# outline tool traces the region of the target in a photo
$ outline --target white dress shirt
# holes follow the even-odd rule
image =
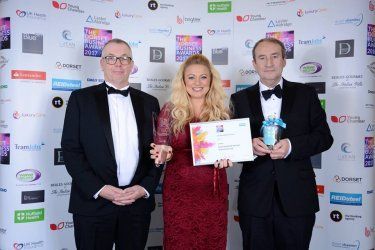
[[[112,135],[117,166],[117,174],[119,186],[124,186],[129,184],[134,176],[139,161],[138,138],[138,134],[137,125],[131,99],[130,94],[126,97],[120,94],[108,94],[108,102]],[[111,83],[105,82],[111,87],[115,88]],[[124,90],[130,87],[127,86],[119,90]]]
[[[117,177],[119,186],[124,186],[129,184],[134,176],[139,161],[138,138],[138,133],[136,120],[131,100],[130,92],[127,97],[120,94],[108,94],[108,102],[110,118],[111,129],[117,166]],[[104,186],[93,196],[96,199]],[[116,89],[116,87],[110,83],[106,82],[107,85]],[[124,90],[130,88],[127,86],[119,90]],[[147,198],[150,194],[145,190]]]
[[[272,90],[272,89],[263,84],[259,79],[259,87],[261,99],[261,102],[262,112],[265,119],[272,118],[280,118],[282,99],[277,97],[274,94],[267,100],[266,101],[261,92],[267,90]],[[285,157],[283,158],[286,158],[290,153],[292,149],[292,147],[289,139],[287,139],[289,144],[289,150]],[[280,85],[281,89],[283,89],[283,79],[281,78],[277,85]]]

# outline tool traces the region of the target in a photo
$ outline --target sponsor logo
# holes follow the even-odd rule
[[[3,17],[5,18],[0,18],[0,50],[5,49],[10,49],[11,45],[11,32],[10,21],[10,17]]]
[[[363,80],[363,75],[359,74],[360,75],[340,75],[332,76],[331,78],[333,81],[331,86],[334,88],[347,89],[353,89],[358,87],[362,87],[363,85],[362,78]]]
[[[69,11],[81,14],[84,13],[84,10],[81,10],[79,6],[80,5],[74,5],[64,2],[52,1],[52,6],[56,9]]]
[[[352,147],[351,144],[347,143],[342,143],[340,148],[342,153],[338,155],[338,160],[343,161],[355,161],[355,155],[352,151]]]
[[[38,208],[40,209],[22,210],[15,210],[14,215],[14,223],[27,223],[32,222],[43,221],[44,219],[44,208]]]
[[[325,187],[324,185],[317,185],[317,191],[318,195],[324,195]]]
[[[31,80],[43,81],[46,80],[46,72],[40,71],[19,70],[11,70],[11,79]]]
[[[106,20],[108,19],[105,17],[99,16],[95,16],[89,15],[86,20],[86,22],[91,23],[105,25],[110,25],[110,22]]]
[[[170,26],[166,26],[166,27],[150,28],[149,31],[150,33],[157,34],[161,34],[167,37],[169,37],[172,31],[172,27]]]
[[[10,61],[3,56],[0,56],[0,69],[4,68],[5,66],[5,65]],[[1,38],[1,34],[0,36]]]
[[[370,0],[369,3],[369,9],[370,11],[374,11],[375,9],[375,0]]]
[[[331,212],[330,215],[331,220],[335,221],[333,222],[338,222],[342,220],[343,217],[340,211],[335,210]]]
[[[360,246],[360,242],[359,240],[355,240],[355,241],[351,243],[345,242],[332,242],[332,247],[341,248],[350,249],[354,249],[358,250]]]
[[[82,88],[81,87],[81,81],[79,80],[64,79],[60,79],[52,78],[52,90],[69,91],[71,91]]]
[[[374,147],[375,149],[374,137],[365,137],[364,142],[364,167],[373,167],[374,165]]]
[[[64,182],[60,182],[56,183],[52,183],[50,186],[51,190],[50,194],[57,197],[69,195],[71,191],[71,182],[67,182],[63,183]]]
[[[371,123],[373,124],[369,124],[366,129],[367,132],[374,132],[375,130],[375,123]]]
[[[324,41],[326,37],[324,35],[322,38],[318,38],[305,40],[298,40],[298,44],[301,45],[319,45],[323,44],[323,40]]]
[[[8,125],[5,120],[0,120],[0,128],[4,128],[4,129],[8,128]],[[0,144],[0,153],[1,151],[1,143]],[[1,141],[1,138],[0,140]]]
[[[42,149],[45,145],[43,142],[39,144],[35,144],[21,145],[16,143],[15,145],[15,149],[17,150],[26,151],[41,151]]]
[[[0,133],[0,164],[9,165],[10,163],[10,134],[8,133]]]
[[[22,33],[22,52],[24,53],[43,54],[43,36],[42,34],[34,33],[36,34],[26,33]]]
[[[212,49],[212,63],[215,65],[228,65],[228,48],[216,48]]]
[[[115,17],[119,19],[120,18],[128,18],[135,19],[142,18],[142,15],[137,14],[123,13],[118,10],[116,10],[114,16],[115,14]]]
[[[148,89],[160,90],[169,89],[171,86],[171,79],[167,78],[147,78],[147,85],[146,85]]]
[[[61,32],[61,36],[59,44],[60,47],[71,48],[75,48],[75,43],[72,38],[72,34],[70,30],[64,30]]]
[[[97,29],[95,28],[84,27],[84,56],[87,56],[100,57],[104,46],[111,38],[112,40],[112,30]]]
[[[362,178],[358,177],[351,177],[335,175],[333,178],[333,181],[337,183],[354,184],[352,183],[357,184],[361,184],[362,180]]]
[[[93,78],[89,77],[85,80],[89,83],[100,83],[104,81],[104,79],[100,78]]]
[[[337,20],[333,23],[336,25],[341,25],[352,24],[356,26],[358,26],[362,24],[363,18],[363,14],[361,14],[363,13],[359,14],[355,17],[349,18],[345,18]]]
[[[156,10],[158,7],[158,3],[156,1],[152,0],[148,2],[148,8],[151,10]]]
[[[370,237],[370,236],[375,234],[375,228],[374,226],[368,227],[366,226],[364,230],[364,233],[366,237]]]
[[[45,118],[46,114],[44,113],[38,113],[40,112],[32,113],[27,113],[16,111],[14,111],[13,114],[13,118],[17,120],[23,118]]]
[[[305,83],[308,85],[314,87],[317,93],[320,94],[325,94],[326,90],[326,86],[325,82],[307,82],[309,83]]]
[[[375,62],[370,63],[372,64],[367,65],[367,67],[373,75],[374,77],[375,75]],[[1,68],[1,64],[0,66]]]
[[[66,229],[70,229],[74,227],[74,225],[72,221],[66,221],[64,222],[60,222],[56,224],[51,223],[50,226],[50,230],[55,231]]]
[[[246,14],[248,15],[237,15],[236,18],[237,22],[238,22],[242,23],[241,22],[258,21],[263,21],[267,19],[260,14],[254,14],[256,15],[250,14]]]
[[[54,165],[64,165],[65,163],[64,164],[63,152],[61,148],[55,148],[54,151]]]
[[[266,35],[267,39],[269,37],[277,38],[276,39],[280,40],[284,44],[286,51],[286,59],[293,59],[294,57],[294,31],[292,30],[288,31],[272,32],[267,32]]]
[[[225,88],[230,88],[231,86],[231,81],[229,80],[222,80],[221,83],[222,83],[222,87]]]
[[[189,56],[196,54],[202,54],[202,36],[182,35],[176,35],[176,61],[178,62],[182,62],[186,60]]]
[[[82,67],[82,65],[77,64],[63,63],[59,61],[57,63],[56,61],[55,67],[58,69],[62,69],[71,70],[80,71]]]
[[[200,23],[201,19],[202,18],[195,17],[191,17],[179,16],[179,14],[176,18],[177,24],[182,24],[189,23],[191,24],[196,23]]]
[[[224,1],[220,2],[208,2],[208,13],[224,13],[231,12],[231,1]]]
[[[150,62],[164,63],[165,61],[165,48],[159,47],[150,47]]]
[[[36,203],[44,202],[45,192],[44,190],[36,190],[34,191],[22,191],[21,196],[21,204],[25,204]]]
[[[251,86],[250,84],[237,84],[236,87],[235,92],[237,92],[245,89]]]
[[[321,165],[322,159],[322,154],[315,154],[317,155],[313,155],[310,159],[311,159],[312,167],[316,169],[321,169],[322,167],[322,163]]]
[[[132,70],[130,74],[132,75],[138,72],[138,66],[134,64]]]
[[[56,108],[61,108],[63,106],[64,102],[62,98],[60,97],[54,97],[52,100],[52,106]]]
[[[39,241],[26,242],[18,243],[19,242],[13,243],[13,249],[16,250],[32,249],[39,248],[43,248],[44,246],[44,241],[41,240]]]
[[[35,12],[26,10],[22,10],[18,9],[16,11],[16,15],[21,18],[26,18],[30,19],[37,20],[45,21],[47,16],[46,14],[42,13]]]
[[[224,35],[230,35],[231,33],[231,29],[227,28],[229,29],[207,29],[207,34],[211,36]]]
[[[367,55],[375,55],[375,25],[373,24],[368,24],[367,29]]]
[[[320,63],[316,62],[309,62],[302,64],[299,68],[302,73],[309,74],[315,74],[321,71],[323,67]]]
[[[292,26],[292,23],[287,19],[277,19],[273,20],[270,20],[270,21],[267,26],[269,28],[275,28],[275,27],[277,28],[288,27]]]
[[[239,72],[240,75],[243,76],[249,76],[257,74],[256,70],[254,69],[240,69]]]
[[[274,1],[269,1],[264,4],[268,7],[273,6],[287,5],[286,4],[294,2],[296,0],[272,0]]]
[[[349,123],[358,124],[366,122],[359,117],[361,116],[355,115],[357,116],[346,115],[342,115],[340,116],[331,116],[331,121],[334,123]]]
[[[22,182],[34,182],[40,179],[41,177],[41,172],[37,170],[33,169],[26,169],[19,171],[16,175],[16,179]]]
[[[343,205],[358,206],[362,206],[362,194],[345,193],[331,192],[330,193],[330,203],[333,204]]]
[[[0,188],[0,192],[7,192],[7,189],[4,188]]]
[[[159,3],[156,1],[152,0],[148,2],[148,8],[151,10],[155,10],[159,8],[159,10],[168,10],[169,8],[173,8],[174,6],[173,4]]]
[[[0,228],[0,234],[6,234],[7,229],[3,228]]]
[[[317,14],[321,14],[319,13],[326,12],[327,10],[327,8],[320,8],[316,9],[308,9],[310,10],[298,9],[297,12],[297,16],[302,17],[306,15]]]
[[[354,40],[352,39],[350,40],[344,40],[336,41],[335,44],[335,56],[336,58],[347,57],[354,57]]]

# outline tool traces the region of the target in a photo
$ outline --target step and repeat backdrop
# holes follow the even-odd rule
[[[0,0],[0,240],[0,249],[48,249],[67,250],[75,249],[72,216],[67,212],[71,185],[71,180],[65,169],[60,143],[64,115],[70,93],[74,90],[100,83],[104,80],[99,64],[102,46],[111,38],[125,39],[132,48],[135,65],[130,79],[133,86],[157,97],[162,105],[169,99],[172,79],[178,67],[190,54],[202,53],[211,59],[221,74],[223,85],[228,95],[256,83],[258,76],[251,64],[251,51],[256,41],[269,35],[283,41],[287,49],[287,65],[284,71],[285,78],[314,86],[318,93],[335,140],[331,150],[313,157],[321,209],[317,216],[310,249],[374,249],[375,229],[374,170],[375,101],[375,0],[329,0],[303,1],[299,0],[219,1],[192,0],[188,1],[166,0],[95,0],[75,1],[71,0],[41,1]],[[230,189],[229,205],[228,250],[241,249],[241,238],[236,207],[237,190],[241,165],[227,170]],[[148,249],[162,249],[162,184],[157,191],[157,202],[149,234]]]

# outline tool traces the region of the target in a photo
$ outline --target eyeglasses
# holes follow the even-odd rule
[[[118,57],[114,56],[105,56],[104,58],[107,64],[112,65],[116,64],[117,60],[119,60],[122,65],[129,65],[131,63],[132,59],[131,57],[125,56]]]

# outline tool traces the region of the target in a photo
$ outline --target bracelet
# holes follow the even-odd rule
[[[173,156],[173,152],[170,152],[170,157],[166,159],[166,163],[167,162],[171,160]]]

